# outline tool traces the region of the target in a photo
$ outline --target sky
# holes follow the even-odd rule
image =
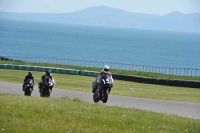
[[[124,10],[136,13],[155,14],[159,15],[163,15],[176,11],[178,11],[186,14],[191,13],[200,13],[200,0],[0,0],[0,11],[6,12],[35,13],[66,13],[76,11],[90,7],[95,6],[105,6]]]

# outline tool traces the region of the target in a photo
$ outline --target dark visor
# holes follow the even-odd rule
[[[110,70],[108,69],[104,69],[105,72],[106,70],[106,72]]]

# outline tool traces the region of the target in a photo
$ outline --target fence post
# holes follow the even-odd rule
[[[196,76],[197,73],[197,68],[195,72],[195,78],[197,75]]]

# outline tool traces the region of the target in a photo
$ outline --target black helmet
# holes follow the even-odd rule
[[[46,71],[46,75],[49,76],[50,76],[51,71],[49,69]]]
[[[31,76],[32,76],[32,72],[28,72],[28,75]]]

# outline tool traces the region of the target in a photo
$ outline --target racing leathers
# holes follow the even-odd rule
[[[31,75],[27,75],[24,80],[24,82],[22,86],[23,89],[21,90],[24,91],[25,83],[28,79],[32,79],[34,84],[35,82],[34,81],[34,77]],[[32,89],[33,89],[33,88],[32,87]]]

